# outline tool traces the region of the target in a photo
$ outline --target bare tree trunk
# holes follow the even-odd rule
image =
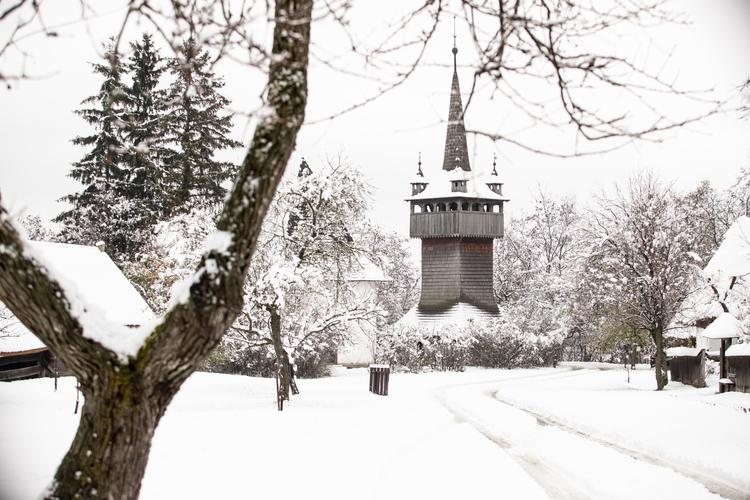
[[[271,337],[274,350],[277,362],[277,374],[279,382],[279,396],[285,400],[289,400],[289,396],[291,383],[291,376],[292,372],[288,354],[283,345],[281,334],[281,318],[275,305],[267,308],[270,315]]]
[[[656,346],[655,365],[655,373],[658,391],[662,390],[667,385],[668,381],[666,357],[664,349],[663,336],[662,328],[660,326],[650,330],[650,333]]]
[[[200,261],[186,299],[174,305],[150,333],[136,355],[124,358],[88,336],[67,293],[25,245],[5,208],[0,205],[0,299],[26,327],[36,334],[75,375],[86,398],[78,431],[71,447],[65,456],[45,497],[61,500],[96,496],[111,499],[134,499],[138,496],[155,428],[175,393],[218,343],[241,310],[243,285],[264,217],[293,149],[299,129],[304,121],[307,98],[307,75],[312,0],[277,0],[275,4],[273,44],[270,60],[266,100],[269,110],[260,119],[232,190],[217,221],[217,228],[231,236],[228,248],[207,249]]]

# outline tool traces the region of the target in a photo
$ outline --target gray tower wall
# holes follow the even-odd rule
[[[492,239],[486,238],[422,238],[422,287],[419,305],[421,310],[441,310],[463,301],[489,311],[496,312],[497,308],[493,294],[493,246]]]

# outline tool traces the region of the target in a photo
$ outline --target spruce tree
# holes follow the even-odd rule
[[[173,153],[167,160],[173,193],[172,204],[175,211],[187,211],[193,207],[204,207],[221,204],[226,193],[222,183],[236,175],[237,167],[231,163],[218,161],[213,158],[215,152],[224,149],[240,147],[241,143],[228,138],[231,128],[231,116],[224,111],[230,102],[218,92],[224,85],[222,80],[214,75],[210,67],[208,53],[200,50],[192,38],[183,44],[177,57],[170,61],[169,70],[175,78],[168,91],[168,97],[171,107],[168,117],[169,136],[174,145]]]
[[[130,210],[130,218],[137,227],[145,229],[163,218],[167,212],[166,202],[170,195],[165,190],[164,158],[170,154],[166,145],[164,113],[166,112],[165,91],[159,88],[159,81],[166,68],[164,61],[149,34],[144,34],[141,40],[130,44],[132,53],[126,67],[130,75],[132,84],[124,88],[128,110],[124,136],[128,144],[125,157],[127,185],[124,194],[132,203]]]
[[[71,204],[71,208],[61,213],[54,221],[64,224],[60,235],[64,241],[85,244],[93,244],[100,240],[104,241],[114,256],[127,252],[130,229],[128,220],[119,220],[126,202],[122,196],[123,187],[126,181],[123,165],[123,155],[125,148],[122,131],[126,116],[125,99],[121,77],[122,68],[120,59],[111,42],[105,48],[105,62],[92,64],[94,72],[102,76],[103,81],[98,93],[82,100],[84,107],[75,112],[97,130],[92,135],[75,137],[72,143],[91,148],[81,160],[73,164],[69,176],[84,185],[80,191],[60,199]]]

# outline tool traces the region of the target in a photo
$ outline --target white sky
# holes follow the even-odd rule
[[[119,9],[90,23],[91,35],[80,24],[62,28],[58,39],[33,38],[23,45],[32,56],[27,68],[53,75],[37,81],[25,81],[9,90],[0,90],[0,194],[12,212],[35,213],[50,219],[62,209],[55,200],[77,188],[77,184],[66,177],[70,164],[80,158],[84,152],[70,143],[71,138],[91,131],[73,112],[84,98],[96,92],[100,83],[87,64],[98,57],[92,38],[103,42],[120,20],[123,13]],[[409,181],[416,169],[417,153],[421,151],[425,173],[441,168],[445,130],[441,121],[447,118],[452,57],[450,15],[446,17],[420,69],[405,84],[375,102],[332,121],[304,126],[289,168],[296,171],[300,156],[305,156],[313,168],[326,159],[341,154],[367,175],[373,188],[372,219],[407,236]],[[728,188],[744,165],[750,167],[750,123],[726,114],[665,135],[662,144],[640,142],[604,155],[563,160],[534,155],[507,144],[468,139],[472,169],[490,169],[493,152],[497,152],[505,194],[511,198],[510,215],[529,208],[539,187],[558,195],[573,195],[585,202],[592,194],[610,187],[637,169],[652,168],[680,189],[690,189],[703,179],[710,179],[718,188]],[[717,97],[729,95],[750,73],[749,3],[739,0],[708,1],[687,0],[673,3],[689,14],[692,25],[663,27],[617,40],[619,50],[658,61],[671,51],[672,55],[665,71],[685,88],[715,88]],[[310,73],[309,119],[319,118],[371,94],[373,83],[336,75],[313,60]],[[522,128],[521,119],[499,101],[490,102],[482,95],[476,96],[466,115],[467,128],[481,127],[506,133]],[[263,82],[258,73],[227,64],[221,67],[227,84],[224,93],[233,103],[233,109],[246,110],[254,108]],[[385,21],[394,19],[403,2],[370,2],[354,6],[353,24],[363,36],[374,37],[383,32]],[[313,40],[319,50],[331,54],[346,53],[346,43],[328,27],[313,26]],[[472,73],[468,34],[458,23],[459,71],[463,92],[468,90]],[[516,135],[538,146],[568,146],[557,133],[541,129],[527,129]],[[54,2],[47,17],[48,24],[76,18],[75,2]],[[246,118],[236,118],[235,137],[247,144],[251,135]],[[244,151],[240,149],[221,156],[240,162]],[[678,104],[690,110],[691,103]]]

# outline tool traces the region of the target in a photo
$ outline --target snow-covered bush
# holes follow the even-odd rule
[[[418,372],[426,369],[444,371],[463,371],[466,364],[468,350],[473,340],[466,332],[464,328],[451,325],[446,325],[438,327],[424,327],[395,325],[388,328],[378,336],[376,354],[378,362],[386,363],[397,369]]]
[[[412,371],[422,371],[426,369],[445,371],[462,371],[466,365],[493,368],[516,368],[554,365],[559,359],[563,336],[555,332],[540,332],[528,329],[522,317],[510,311],[501,311],[500,317],[490,321],[472,321],[462,326],[448,325],[436,327],[394,325],[380,334],[377,341],[377,358],[379,362],[387,363],[396,369]]]

